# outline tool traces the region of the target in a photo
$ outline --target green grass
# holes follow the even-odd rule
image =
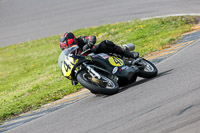
[[[24,112],[41,107],[42,105],[61,98],[65,95],[75,92],[82,88],[82,85],[72,86],[70,81],[64,78],[60,72],[57,63],[58,57],[61,51],[58,46],[60,35],[45,38],[0,48],[0,87],[0,121],[3,121]],[[101,26],[93,27],[85,29],[81,29],[73,31],[76,36],[85,35],[96,35],[98,42],[105,40],[110,40],[119,45],[127,43],[134,43],[136,46],[136,50],[143,56],[151,52],[164,48],[178,38],[183,33],[190,31],[192,25],[194,25],[194,17],[184,16],[186,17],[175,17],[161,18],[146,20],[135,20],[127,22],[123,22],[112,24],[108,24]]]

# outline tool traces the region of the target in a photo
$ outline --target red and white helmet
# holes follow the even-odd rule
[[[59,47],[63,50],[66,48],[68,48],[74,45],[77,45],[76,36],[74,36],[74,34],[70,32],[67,32],[61,36],[59,43]]]

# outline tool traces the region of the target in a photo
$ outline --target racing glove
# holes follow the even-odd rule
[[[95,45],[91,42],[87,42],[89,43],[83,46],[83,51],[87,51],[85,50],[90,49]]]

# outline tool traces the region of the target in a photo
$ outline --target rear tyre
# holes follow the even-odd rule
[[[144,68],[142,69],[140,69],[139,73],[138,71],[138,76],[142,77],[143,78],[152,78],[156,76],[158,72],[158,71],[155,65],[149,61],[145,59],[143,59],[138,63],[142,63],[144,66]]]
[[[95,79],[89,74],[84,70],[82,71],[77,74],[77,78],[78,82],[91,91],[91,93],[97,94],[101,94],[110,95],[117,93],[119,91],[119,87],[117,83],[112,79],[108,77],[103,75],[104,74],[98,73],[100,74],[102,78],[99,80],[100,79]]]

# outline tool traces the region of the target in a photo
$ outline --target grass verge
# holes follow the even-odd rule
[[[80,85],[72,86],[70,81],[64,78],[61,74],[57,64],[58,57],[61,51],[58,46],[58,42],[61,35],[57,35],[46,38],[18,44],[0,48],[0,87],[0,120],[1,122],[18,115],[23,112],[38,108],[42,105],[61,98],[66,95],[77,91],[83,87]],[[164,48],[174,41],[184,33],[190,31],[192,26],[197,23],[197,17],[189,16],[181,16],[177,17],[158,18],[147,20],[135,20],[127,22],[123,22],[112,24],[108,24],[101,26],[93,27],[85,29],[81,29],[73,31],[76,36],[85,35],[93,35],[97,36],[98,43],[104,40],[110,40],[119,45],[132,42],[136,45],[136,50],[143,56],[150,53]]]

